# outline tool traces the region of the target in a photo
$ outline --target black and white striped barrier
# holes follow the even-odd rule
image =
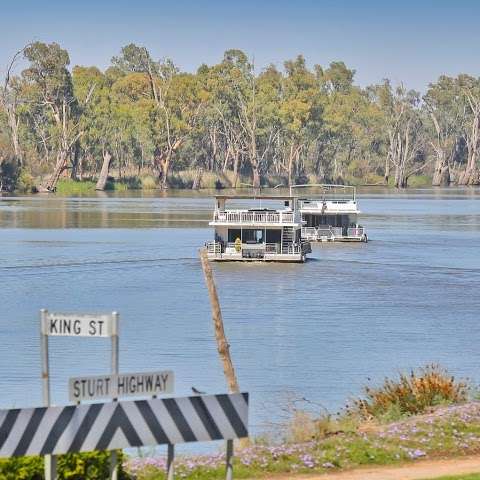
[[[178,443],[236,439],[248,436],[248,393],[243,393],[129,401],[72,406],[0,410],[0,457],[57,454],[98,450],[109,450],[165,444],[173,445]]]

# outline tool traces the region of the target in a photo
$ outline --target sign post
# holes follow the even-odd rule
[[[41,353],[41,360],[42,370],[41,368],[42,383],[43,405],[46,407],[50,407],[51,398],[50,397],[49,359],[48,342],[48,336],[44,334],[44,326],[46,322],[47,310],[42,309],[40,313],[41,319],[40,325],[41,335],[41,343],[40,347]],[[57,466],[56,457],[52,455],[45,455],[44,460],[45,480],[56,480],[57,476]]]
[[[49,336],[99,337],[111,337],[111,364],[112,374],[118,374],[119,368],[119,343],[118,330],[119,316],[117,312],[99,315],[51,313],[43,308],[40,312],[40,325],[42,380],[43,403],[46,408],[51,406],[50,376],[49,367]],[[57,480],[57,464],[55,455],[45,454],[45,480]],[[118,480],[118,471],[116,450],[111,452],[110,479]]]
[[[117,312],[113,312],[112,315],[113,322],[116,327],[111,338],[111,371],[112,375],[118,375],[119,371],[119,347],[118,326],[118,322],[119,316]],[[118,480],[118,458],[116,450],[112,450],[110,456],[110,480]],[[117,398],[114,398],[114,401],[117,401]]]

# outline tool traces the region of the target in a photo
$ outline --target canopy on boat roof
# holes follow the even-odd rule
[[[287,195],[284,196],[280,195],[257,195],[251,194],[253,195],[215,195],[215,199],[223,200],[232,199],[241,199],[262,200],[293,200],[298,197]]]

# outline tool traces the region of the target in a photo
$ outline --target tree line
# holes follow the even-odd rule
[[[31,175],[38,191],[53,192],[62,175],[77,180],[88,178],[98,180],[97,189],[104,189],[109,176],[152,175],[160,188],[167,188],[176,172],[194,172],[189,187],[198,189],[203,175],[210,172],[221,178],[224,185],[235,188],[247,183],[252,186],[314,182],[391,184],[404,189],[413,175],[429,175],[433,185],[480,185],[478,161],[480,137],[480,79],[466,74],[455,77],[441,76],[423,95],[402,85],[395,86],[388,80],[362,88],[354,83],[355,72],[342,62],[333,62],[326,68],[319,65],[309,68],[302,54],[284,62],[282,70],[272,64],[258,72],[246,54],[239,50],[227,50],[219,63],[211,66],[202,64],[195,73],[182,72],[170,59],[154,60],[146,48],[132,44],[124,46],[105,71],[96,67],[74,66],[71,70],[68,52],[55,43],[34,42],[17,51],[8,67],[0,93],[0,189],[13,190],[23,175]],[[26,68],[15,74],[16,66],[21,59]]]

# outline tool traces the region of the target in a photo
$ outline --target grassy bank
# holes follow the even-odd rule
[[[340,414],[333,416],[326,414],[316,415],[295,407],[290,418],[275,435],[267,440],[253,439],[249,445],[241,441],[237,446],[234,462],[235,478],[261,478],[275,473],[287,475],[334,472],[367,465],[393,465],[425,459],[466,456],[480,452],[480,401],[467,401],[469,386],[464,382],[458,381],[438,366],[430,365],[420,370],[403,374],[394,379],[385,379],[382,385],[366,387],[361,397],[351,402]],[[60,456],[60,480],[103,480],[108,464],[108,455],[104,452],[97,453]],[[224,452],[209,455],[176,457],[176,477],[188,480],[212,480],[225,478]],[[166,457],[161,456],[137,456],[124,459],[121,478],[125,480],[165,480]],[[0,460],[0,478],[24,480],[43,478],[42,461],[39,457],[26,457]]]
[[[387,465],[443,456],[460,456],[480,451],[480,402],[467,402],[469,387],[465,382],[455,380],[447,371],[435,365],[429,365],[419,370],[400,375],[395,379],[386,379],[382,385],[365,387],[364,394],[352,402],[337,416],[325,415],[317,416],[296,408],[290,420],[283,428],[281,433],[272,442],[259,442],[238,450],[235,460],[235,474],[237,478],[260,478],[269,474],[323,473],[369,465]],[[178,459],[177,470],[182,478],[196,480],[219,479],[224,476],[224,458],[222,453],[210,456],[186,457]],[[133,477],[140,480],[164,480],[165,458],[154,458],[134,458],[125,462],[125,470]]]
[[[283,443],[276,445],[255,445],[238,451],[235,461],[235,478],[261,478],[272,473],[324,473],[368,465],[388,465],[414,461],[419,459],[472,454],[480,451],[480,403],[475,402],[462,405],[439,407],[431,413],[384,425],[365,423],[350,431],[331,432],[323,438],[295,444]],[[224,457],[220,454],[209,456],[179,458],[177,468],[180,478],[196,480],[219,479],[224,478]],[[137,458],[128,460],[125,465],[126,471],[135,478],[142,480],[164,480],[165,458]]]
[[[169,179],[169,189],[191,189],[196,182],[198,189],[220,190],[234,187],[235,181],[232,172],[219,173],[205,172],[198,178],[198,173],[193,170],[185,170],[172,173]],[[158,179],[152,175],[145,174],[140,176],[132,175],[119,178],[110,177],[105,189],[109,191],[144,190],[154,190],[159,188]],[[92,195],[95,191],[96,182],[92,180],[77,181],[65,178],[58,181],[56,193],[60,195]],[[368,185],[383,185],[383,179],[379,177],[373,177],[366,180],[353,177],[349,177],[344,180],[346,184],[357,186]],[[431,179],[426,176],[414,176],[409,179],[409,188],[418,188],[431,186]],[[272,188],[287,184],[286,179],[281,177],[271,177],[262,179],[262,187]],[[19,183],[17,191],[23,193],[31,191],[35,184],[31,177]],[[251,178],[239,175],[236,182],[237,188],[251,188]],[[311,184],[322,183],[318,179],[312,177],[304,181]],[[393,181],[391,178],[388,187],[394,188]]]

